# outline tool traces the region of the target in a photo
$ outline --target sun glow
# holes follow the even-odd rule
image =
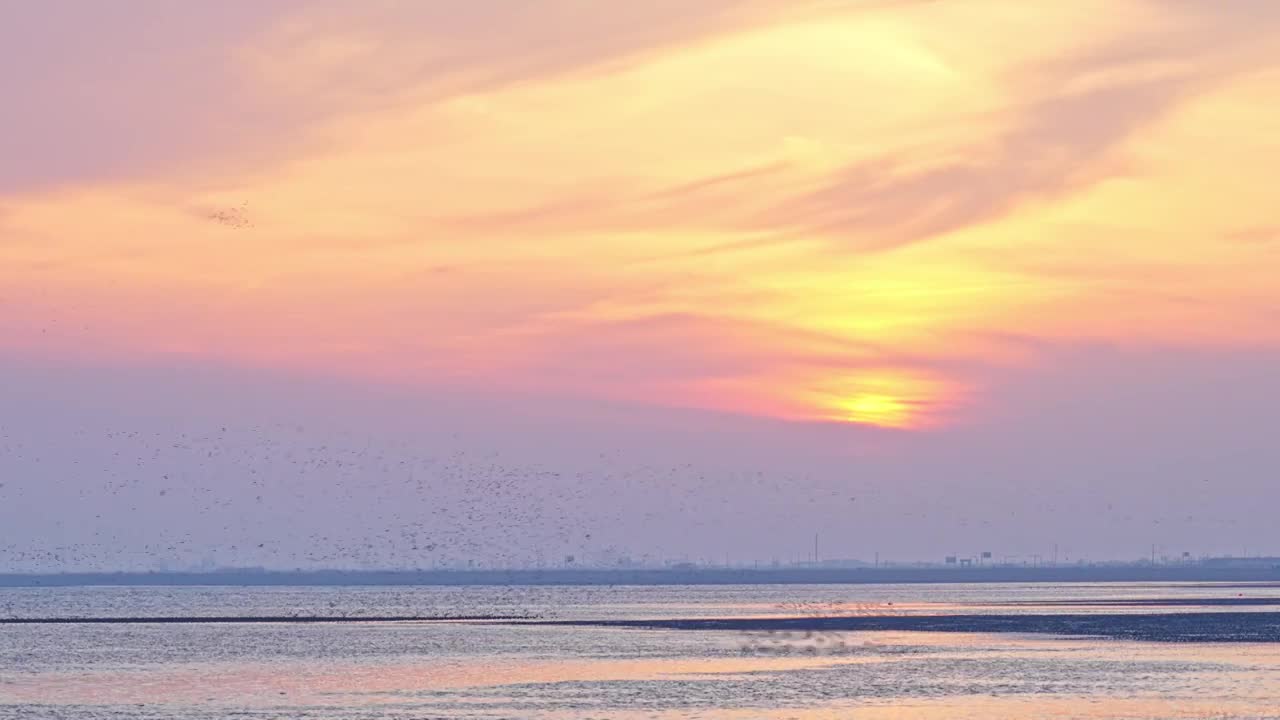
[[[817,409],[820,419],[831,422],[859,424],[892,429],[923,429],[945,421],[945,411],[956,402],[960,389],[950,383],[909,371],[885,370],[852,375],[818,385],[819,389],[798,399],[802,405]]]
[[[913,414],[913,407],[901,398],[879,393],[868,393],[853,396],[838,402],[836,407],[844,413],[844,419],[849,422],[875,425],[896,428],[910,427]]]

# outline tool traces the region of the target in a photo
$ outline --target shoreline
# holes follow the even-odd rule
[[[886,584],[1004,583],[1019,582],[1054,583],[1250,583],[1269,582],[1280,586],[1280,568],[1221,568],[1197,566],[1073,566],[1007,567],[996,566],[969,568],[883,568],[783,568],[749,569],[727,568],[674,569],[524,569],[502,570],[336,570],[290,571],[242,569],[202,572],[156,572],[0,573],[0,588],[103,586],[418,586],[697,585]]]
[[[1094,637],[1129,641],[1175,643],[1280,643],[1280,612],[1232,612],[1210,611],[1171,613],[880,615],[794,617],[558,620],[521,616],[225,616],[0,618],[0,625],[132,625],[393,623],[400,624],[482,623],[512,626],[620,628],[624,629],[756,633],[763,634],[873,632],[910,632],[1053,635],[1067,637]]]

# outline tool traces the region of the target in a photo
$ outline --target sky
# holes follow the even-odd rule
[[[224,564],[277,566],[482,566],[677,558],[737,562],[806,559],[818,535],[824,557],[934,559],[945,554],[1108,559],[1280,551],[1274,531],[1280,386],[1280,230],[1273,185],[1280,144],[1280,6],[1266,0],[1078,0],[725,0],[595,3],[582,0],[166,3],[0,2],[0,302],[0,569],[97,569]]]

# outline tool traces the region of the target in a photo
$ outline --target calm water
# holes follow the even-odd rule
[[[1036,636],[900,633],[762,634],[460,623],[401,624],[364,622],[338,625],[0,625],[0,718],[281,718],[406,720],[420,718],[839,718],[895,719],[1085,718],[1280,718],[1280,645],[1154,644]],[[405,615],[530,613],[560,619],[903,612],[1044,612],[1058,609],[1015,604],[1039,600],[1185,597],[1280,596],[1280,589],[1159,585],[1021,585],[528,588],[128,588],[0,589],[0,617],[168,615]]]

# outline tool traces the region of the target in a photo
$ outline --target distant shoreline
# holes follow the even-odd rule
[[[537,619],[529,616],[495,615],[480,615],[384,616],[335,615],[327,616],[294,615],[266,616],[124,616],[0,617],[0,625],[147,625],[153,624],[170,625],[203,624],[324,624],[347,623],[423,623],[520,621]]]
[[[234,570],[203,572],[157,572],[0,574],[0,588],[33,587],[120,586],[534,586],[578,585],[582,586],[856,584],[980,583],[1183,582],[1232,583],[1280,582],[1280,568],[1222,568],[1195,566],[1049,566],[1039,567],[927,568],[858,568],[848,569],[792,568],[745,569],[727,568],[671,569],[569,569],[376,571],[372,570],[328,570],[306,571]]]

